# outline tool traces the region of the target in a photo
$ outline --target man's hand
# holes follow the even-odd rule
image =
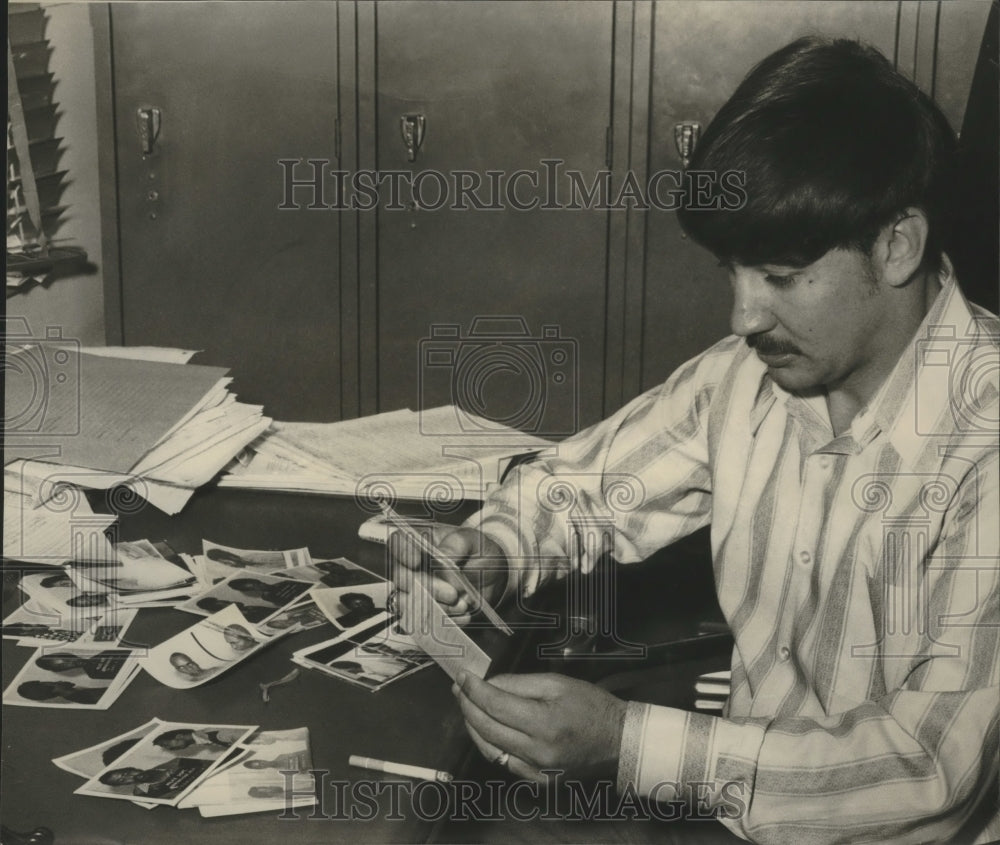
[[[449,528],[435,525],[433,532],[433,543],[445,554],[460,565],[464,574],[485,600],[493,607],[502,595],[507,583],[507,567],[506,560],[499,546],[480,532],[469,528]],[[394,563],[391,575],[395,588],[401,593],[407,593],[412,580],[419,579],[421,583],[457,624],[467,625],[477,608],[448,571],[431,562],[429,574],[426,558],[412,541],[401,532],[395,531],[389,535],[388,547]],[[422,532],[428,529],[418,528]]]
[[[506,767],[517,776],[540,782],[547,780],[540,769],[555,769],[570,777],[595,778],[616,776],[626,703],[594,685],[558,674],[499,675],[486,682],[466,672],[453,687],[463,713],[470,736],[484,756],[494,761],[505,752],[510,754]]]

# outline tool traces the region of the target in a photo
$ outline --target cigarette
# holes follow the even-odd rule
[[[354,755],[350,755],[349,760],[349,765],[376,771],[431,781],[450,782],[454,779],[450,773],[429,768],[390,762]]]

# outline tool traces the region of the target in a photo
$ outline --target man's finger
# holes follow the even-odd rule
[[[436,530],[434,535],[436,544],[439,549],[457,562],[461,563],[478,552],[476,540],[477,532],[466,529],[454,529]]]
[[[454,586],[443,581],[438,577],[408,569],[398,568],[392,572],[394,583],[398,591],[408,597],[415,592],[414,584],[418,585],[447,610],[456,605],[462,597],[459,592]],[[464,606],[454,607],[455,612],[462,613],[468,609],[467,601]]]
[[[501,752],[499,748],[491,743],[487,742],[479,733],[479,732],[466,721],[466,729],[474,743],[485,759],[494,761],[500,756]]]
[[[403,533],[397,530],[391,530],[388,536],[387,545],[391,558],[396,562],[413,570],[421,568],[423,563],[422,553],[412,540]]]
[[[508,749],[511,753],[519,755],[523,759],[529,759],[533,748],[536,744],[532,738],[519,730],[512,728],[494,720],[463,695],[459,694],[458,699],[467,727],[472,730],[487,744],[496,748]]]
[[[547,778],[525,761],[510,753],[504,767],[513,774],[523,779],[535,781],[541,783],[546,782]],[[498,747],[489,743],[480,736],[473,727],[466,723],[466,729],[476,746],[486,759],[496,764],[502,752]]]
[[[531,674],[501,674],[490,678],[490,684],[510,694],[524,698],[541,701],[548,701],[566,694],[567,690],[573,684],[573,680],[561,675],[553,673],[535,673]]]
[[[492,720],[520,733],[525,726],[530,727],[540,724],[546,715],[545,709],[538,701],[507,692],[466,672],[460,679],[461,697],[465,697]]]

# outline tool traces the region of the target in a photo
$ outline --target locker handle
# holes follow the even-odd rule
[[[701,125],[697,122],[683,122],[675,125],[674,132],[675,145],[684,169],[688,166],[695,147],[700,139]]]
[[[423,143],[426,126],[426,117],[422,114],[407,114],[400,117],[401,132],[407,152],[408,162],[415,162],[417,151]]]
[[[153,154],[155,143],[159,135],[161,126],[161,112],[159,108],[153,107],[139,107],[136,112],[137,122],[137,132],[140,144],[140,150],[143,155]]]

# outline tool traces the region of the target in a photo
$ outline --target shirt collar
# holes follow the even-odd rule
[[[986,311],[971,307],[958,286],[949,261],[945,258],[941,291],[910,344],[871,404],[871,420],[888,434],[890,441],[905,462],[912,463],[929,444],[929,437],[943,443],[958,436],[996,440],[997,429],[995,405],[1000,391],[997,382],[1000,359],[1000,322]]]

